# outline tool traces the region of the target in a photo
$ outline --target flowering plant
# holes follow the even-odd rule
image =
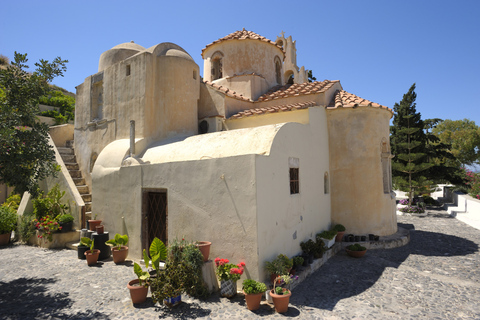
[[[277,294],[281,295],[285,295],[290,293],[290,289],[284,287],[287,287],[292,281],[297,280],[298,280],[298,276],[290,275],[282,275],[277,277],[276,276],[274,283],[274,292]]]
[[[408,205],[409,199],[403,199],[399,201],[399,204],[404,205]]]
[[[52,241],[52,233],[56,232],[57,230],[61,230],[62,228],[56,220],[55,218],[52,218],[48,215],[39,220],[35,219],[33,221],[37,230],[43,230],[44,235],[40,234],[38,236],[39,238],[43,238],[45,237],[48,241]]]
[[[423,207],[419,206],[409,206],[405,207],[398,210],[405,213],[424,213],[425,211],[425,209]]]
[[[214,260],[217,268],[216,273],[220,281],[224,281],[231,280],[235,281],[239,280],[244,271],[245,263],[241,262],[237,265],[231,263],[230,264],[228,259],[221,259],[218,257]]]

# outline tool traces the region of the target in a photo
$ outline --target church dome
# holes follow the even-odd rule
[[[145,48],[131,41],[132,42],[124,43],[120,44],[102,53],[100,57],[99,63],[98,72],[102,71],[111,66],[132,56],[140,52],[145,50]]]

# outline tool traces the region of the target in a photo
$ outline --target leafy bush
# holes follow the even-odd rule
[[[293,267],[293,260],[289,258],[285,255],[284,254],[280,254],[272,261],[267,261],[265,264],[265,268],[270,274],[283,275],[288,274],[290,269]]]
[[[9,58],[4,55],[0,54],[0,65],[8,65],[9,63]]]
[[[316,235],[317,239],[319,237],[324,239],[331,240],[336,237],[337,231],[333,230],[328,230],[330,231],[324,231]]]
[[[42,192],[37,198],[33,199],[33,205],[35,217],[39,220],[44,217],[48,215],[55,217],[59,215],[65,214],[68,207],[67,205],[60,202],[66,191],[61,192],[57,183],[48,193],[45,197]]]
[[[35,224],[33,221],[35,216],[31,213],[24,213],[24,215],[20,216],[20,219],[17,230],[19,237],[23,242],[27,242],[30,238],[31,236],[35,234],[36,228],[35,229]]]
[[[337,232],[343,232],[347,229],[341,224],[337,224],[331,229]]]
[[[405,213],[415,213],[419,214],[420,213],[424,213],[425,211],[425,209],[420,206],[409,206],[405,207],[398,210]]]
[[[9,207],[17,211],[20,203],[21,201],[21,196],[17,194],[11,194],[5,201],[2,205],[2,206],[7,207]]]
[[[357,243],[346,247],[348,250],[353,251],[362,251],[366,250],[366,248]]]
[[[58,222],[62,224],[63,224],[67,223],[72,222],[74,221],[74,217],[72,215],[68,214],[64,214],[59,216],[58,217]]]
[[[54,117],[56,121],[64,121],[60,123],[65,123],[69,121],[74,119],[75,102],[75,98],[70,96],[63,93],[59,90],[52,90],[46,95],[40,97],[39,102],[41,104],[52,106],[60,108],[59,112],[54,110],[50,111],[46,111],[42,112],[42,115],[50,117]]]
[[[263,283],[252,279],[247,279],[243,281],[243,291],[247,294],[256,294],[265,292],[267,290],[267,286]]]
[[[17,228],[17,215],[15,210],[9,207],[4,206],[0,206],[0,234],[4,234],[9,233]]]

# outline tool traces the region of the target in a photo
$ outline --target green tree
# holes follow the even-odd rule
[[[42,59],[37,63],[35,63],[36,69],[33,73],[26,73],[27,54],[20,54],[15,52],[14,62],[5,68],[0,68],[0,90],[4,92],[0,98],[0,181],[15,188],[15,193],[22,193],[28,191],[36,196],[39,190],[38,181],[56,173],[56,168],[54,152],[48,143],[48,126],[35,120],[39,112],[38,101],[41,96],[46,95],[51,89],[48,83],[58,76],[62,76],[66,69],[65,65],[68,61],[57,58],[51,62]]]
[[[471,165],[480,165],[480,128],[476,125],[474,121],[466,119],[460,120],[449,120],[447,119],[432,129],[432,133],[439,138],[442,143],[449,144],[451,145],[451,152],[462,166]]]
[[[308,82],[313,82],[317,80],[316,77],[313,76],[312,70],[308,70],[307,77],[308,75]]]
[[[394,108],[395,113],[391,130],[391,146],[392,152],[395,156],[392,162],[392,168],[393,182],[396,188],[402,191],[409,192],[409,203],[411,204],[414,195],[429,191],[430,187],[433,183],[424,173],[435,164],[427,162],[426,144],[427,146],[427,137],[424,130],[425,126],[420,113],[416,111],[416,103],[415,82],[399,103],[395,103]]]

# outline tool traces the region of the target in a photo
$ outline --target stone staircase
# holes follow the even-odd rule
[[[67,142],[65,147],[56,147],[63,160],[82,198],[85,203],[85,210],[86,212],[85,217],[85,221],[91,218],[91,206],[92,196],[90,191],[91,189],[86,183],[78,164],[76,161],[76,158],[73,146],[73,140],[67,141]]]

